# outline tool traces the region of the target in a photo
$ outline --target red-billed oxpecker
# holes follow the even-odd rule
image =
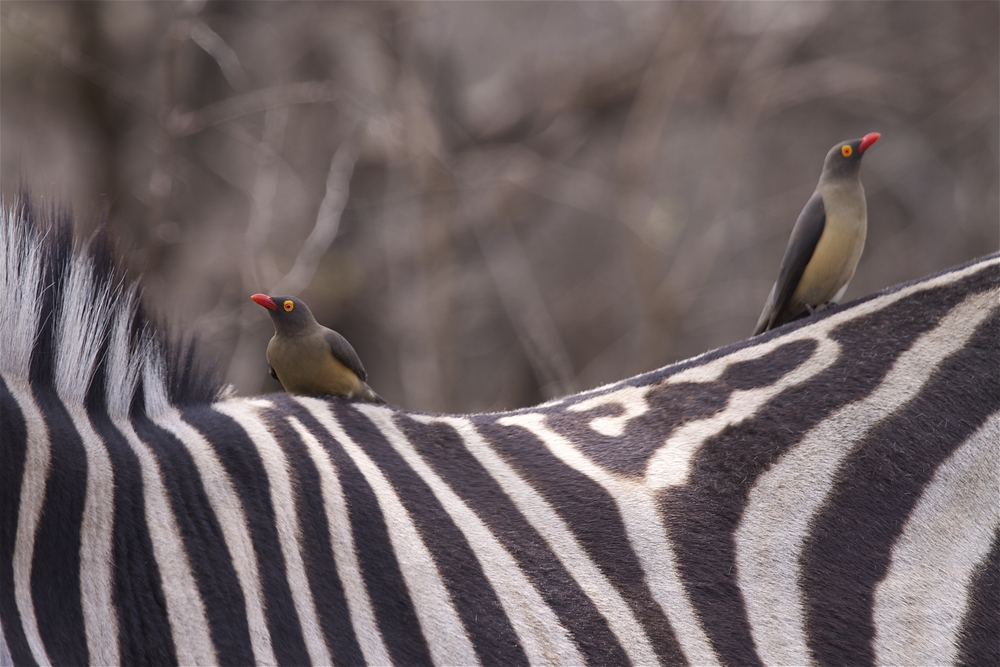
[[[305,303],[295,297],[254,294],[251,299],[268,310],[276,332],[268,344],[266,354],[270,374],[279,381],[287,392],[315,396],[336,396],[352,400],[361,400],[376,403],[386,403],[366,384],[367,374],[356,352],[347,340],[338,333],[318,323]]]
[[[839,300],[843,295],[855,271],[865,243],[867,224],[866,201],[859,175],[862,157],[866,150],[879,139],[880,133],[870,133],[861,138],[839,143],[828,152],[817,187],[795,223],[775,281],[753,334],[757,335],[795,319],[805,313],[811,314],[818,308]]]

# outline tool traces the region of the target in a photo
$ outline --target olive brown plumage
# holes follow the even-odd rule
[[[757,335],[795,319],[805,313],[812,313],[816,308],[841,299],[855,271],[864,246],[867,227],[866,201],[859,175],[862,155],[879,137],[879,133],[869,133],[862,138],[839,143],[828,152],[818,185],[796,221],[780,266],[777,280],[772,288],[753,334]]]
[[[316,396],[333,396],[376,403],[386,403],[366,384],[367,374],[356,352],[347,340],[337,332],[318,324],[307,305],[299,299],[289,296],[270,296],[263,294],[253,294],[250,299],[268,310],[276,332],[268,344],[266,353],[270,374],[278,380],[287,392]]]

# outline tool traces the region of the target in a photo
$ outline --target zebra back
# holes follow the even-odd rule
[[[0,253],[0,434],[0,663],[207,663],[672,664],[884,664],[999,663],[1000,524],[997,489],[1000,437],[1000,255],[992,255],[684,362],[532,408],[501,414],[441,415],[283,394],[222,399],[220,386],[193,368],[191,354],[152,327],[100,239],[77,253],[64,224],[41,229],[25,206],[4,213]]]

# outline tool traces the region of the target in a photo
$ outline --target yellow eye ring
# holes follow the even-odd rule
[[[283,307],[285,311],[290,312],[294,309],[294,302],[290,300],[287,300],[283,302]]]
[[[844,157],[850,157],[853,152],[853,147],[849,145],[845,145],[841,147],[841,152]]]

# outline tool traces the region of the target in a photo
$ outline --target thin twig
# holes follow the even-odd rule
[[[258,267],[261,251],[267,239],[273,223],[273,206],[279,180],[278,157],[282,149],[288,116],[288,107],[277,107],[266,112],[263,134],[257,154],[258,160],[254,184],[251,194],[251,211],[244,239],[246,260],[243,275],[244,287],[255,287],[261,283]]]
[[[189,33],[192,40],[216,61],[230,85],[237,91],[246,90],[250,86],[249,78],[242,66],[236,53],[225,40],[199,19],[194,19],[191,24]]]
[[[717,5],[705,11],[699,5],[686,5],[694,18],[686,20],[677,16],[667,16],[665,22],[668,27],[656,48],[650,64],[643,73],[627,118],[617,156],[619,188],[617,211],[618,219],[634,231],[639,230],[640,237],[646,242],[649,214],[655,203],[648,193],[653,166],[662,144],[662,136],[665,131],[672,107],[683,85],[702,58],[704,43],[720,16],[722,5]]]
[[[527,253],[502,212],[509,194],[498,194],[489,211],[473,212],[466,210],[465,217],[473,231],[505,310],[546,398],[550,398],[577,391],[577,383],[567,349],[533,272]],[[487,230],[487,220],[494,221]]]
[[[190,136],[222,123],[250,114],[281,106],[337,101],[343,98],[337,83],[333,81],[311,81],[277,85],[234,96],[206,106],[198,110],[185,113],[173,113],[167,120],[168,130],[177,137]]]
[[[423,202],[421,198],[415,196],[386,203],[379,226],[382,247],[385,253],[387,300],[385,318],[390,335],[396,346],[399,380],[405,404],[411,409],[430,410],[441,404],[441,375],[435,341],[426,271],[420,260]],[[390,168],[387,190],[397,192],[412,189],[415,184],[410,172],[402,166],[397,165]]]
[[[296,294],[310,282],[322,257],[327,251],[338,233],[342,214],[348,200],[349,186],[360,149],[360,142],[353,131],[338,147],[331,161],[326,184],[326,192],[319,208],[313,229],[303,243],[292,268],[273,288],[274,293],[283,293]]]

